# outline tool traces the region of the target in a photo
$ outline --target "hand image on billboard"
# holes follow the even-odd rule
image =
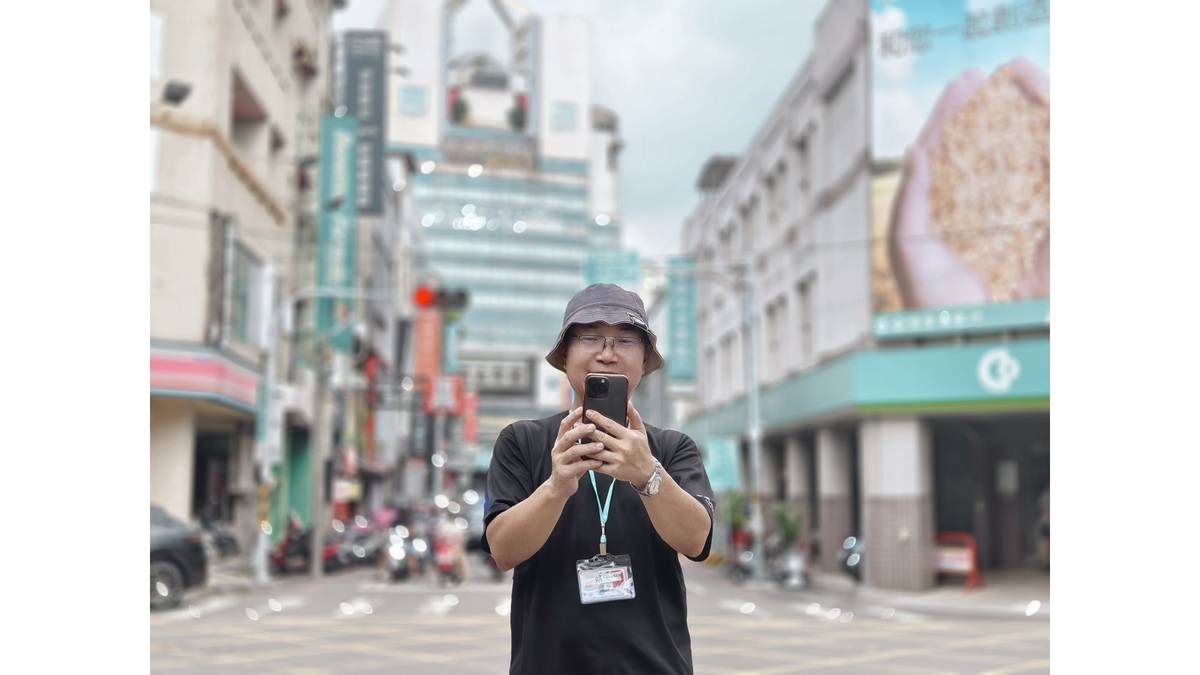
[[[980,69],[969,68],[945,87],[916,140],[906,152],[902,182],[891,212],[887,238],[888,254],[905,309],[982,303],[997,300],[997,289],[990,287],[990,280],[980,274],[979,260],[965,260],[961,251],[950,245],[934,228],[935,200],[935,163],[941,149],[946,120],[962,109],[990,83],[987,77]],[[1049,233],[1047,224],[1045,233],[1036,241],[1030,263],[1011,287],[1010,299],[1044,298],[1049,296]],[[1045,72],[1022,57],[996,71],[1007,74],[1029,99],[1049,107],[1049,79]],[[995,232],[982,231],[965,235],[981,240],[995,237]],[[989,251],[990,256],[1003,255],[1001,251]]]

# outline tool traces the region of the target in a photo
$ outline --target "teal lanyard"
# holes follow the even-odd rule
[[[607,548],[606,525],[608,518],[612,494],[616,481],[615,476],[610,484],[605,502],[603,506],[601,506],[595,477],[593,469],[588,471],[599,511],[601,529],[600,544],[600,555],[607,555]]]

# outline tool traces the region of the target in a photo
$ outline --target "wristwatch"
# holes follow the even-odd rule
[[[661,485],[663,468],[660,462],[654,458],[655,469],[653,473],[645,484],[644,488],[640,488],[632,483],[630,483],[639,494],[650,497],[654,496],[659,492]]]

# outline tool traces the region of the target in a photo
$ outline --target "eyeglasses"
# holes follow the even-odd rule
[[[597,335],[579,335],[571,337],[580,347],[589,353],[603,351],[610,339],[613,343],[614,351],[624,354],[634,354],[640,351],[643,345],[642,339],[637,337],[608,337]]]

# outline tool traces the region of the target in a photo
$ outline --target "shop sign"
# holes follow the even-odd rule
[[[227,358],[211,351],[162,349],[152,348],[150,362],[150,387],[152,395],[207,397],[248,412],[256,411],[259,401],[259,375],[253,371],[237,365]]]
[[[708,475],[711,487],[716,492],[721,492],[740,489],[741,483],[737,441],[732,438],[711,438],[705,445],[705,470]]]

